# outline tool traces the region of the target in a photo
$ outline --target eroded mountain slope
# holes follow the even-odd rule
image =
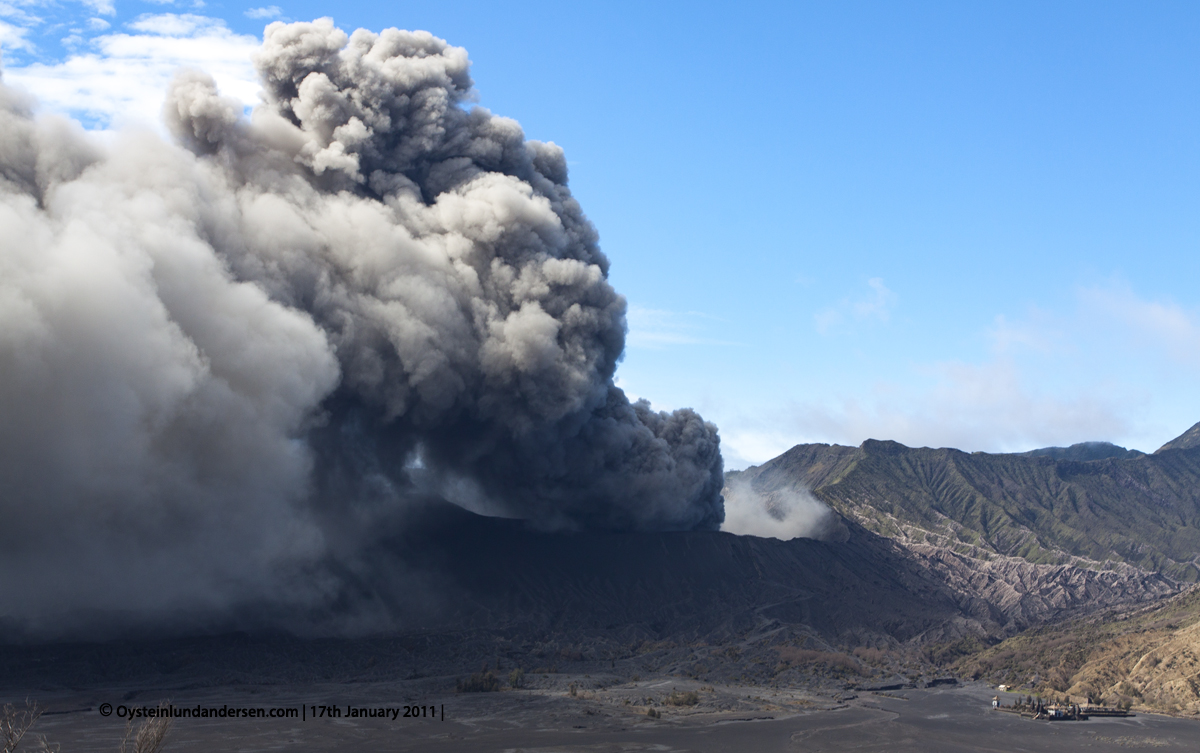
[[[1075,461],[1045,455],[966,453],[951,449],[909,448],[895,442],[868,440],[857,448],[826,445],[800,445],[768,463],[737,474],[764,495],[782,489],[805,488],[845,516],[878,533],[908,544],[927,544],[986,559],[998,555],[1018,557],[1033,563],[1110,567],[1122,563],[1190,582],[1200,578],[1200,448],[1165,449],[1154,454]]]
[[[1120,703],[1183,714],[1200,715],[1200,587],[1194,587],[1188,592],[1153,606],[1117,610],[1030,631],[959,662],[957,669],[964,674],[1030,688],[1044,694],[1087,696],[1113,704]]]

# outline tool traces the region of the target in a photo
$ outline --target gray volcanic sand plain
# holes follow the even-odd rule
[[[445,707],[445,720],[421,719],[182,719],[176,720],[165,751],[379,750],[384,751],[514,751],[613,753],[639,751],[919,751],[923,753],[958,751],[1100,751],[1138,748],[1195,751],[1200,749],[1200,721],[1143,714],[1123,719],[1094,719],[1084,722],[1041,722],[992,711],[989,703],[994,691],[982,684],[880,693],[864,692],[842,699],[801,690],[705,685],[672,677],[660,677],[571,693],[558,682],[554,687],[486,693],[444,693],[418,681],[281,687],[244,686],[173,691],[169,699],[178,707],[222,705],[272,708],[320,705],[393,707],[416,703]],[[51,713],[42,717],[35,729],[66,753],[116,752],[126,724],[115,716],[100,717],[99,704],[152,705],[166,697],[161,692],[114,688],[81,693],[58,691],[39,700]],[[696,690],[702,701],[695,707],[653,706],[662,712],[661,719],[647,717],[645,701],[675,690]],[[580,676],[577,687],[589,682]]]

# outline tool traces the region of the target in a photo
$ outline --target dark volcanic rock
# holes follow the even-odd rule
[[[422,615],[423,626],[451,625],[493,629],[519,627],[528,632],[570,633],[585,630],[620,630],[647,637],[686,636],[696,638],[740,635],[769,623],[802,625],[832,642],[857,635],[867,642],[907,641],[960,620],[959,599],[924,564],[895,543],[850,522],[846,541],[778,540],[712,532],[633,533],[541,532],[515,521],[483,517],[445,506],[433,506],[386,544],[387,556],[376,564],[376,573],[396,571],[443,589],[439,608]],[[404,610],[405,587],[384,577],[374,584],[374,596],[391,609]]]
[[[430,506],[384,546],[385,557],[376,562],[370,596],[391,613],[405,613],[406,582],[436,583],[441,592],[436,606],[417,618],[423,627],[451,626],[565,635],[594,631],[614,631],[629,638],[729,640],[775,626],[785,626],[835,645],[879,645],[946,640],[968,635],[1003,636],[1056,617],[1107,605],[1153,600],[1179,591],[1171,579],[1129,567],[1103,571],[1063,565],[1037,565],[1015,558],[976,559],[933,547],[907,547],[846,520],[844,541],[780,540],[711,532],[635,533],[575,533],[534,531],[521,522],[483,517],[445,506]],[[406,573],[399,584],[380,573]]]

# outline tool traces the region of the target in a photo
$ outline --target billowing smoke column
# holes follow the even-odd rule
[[[268,27],[257,62],[266,99],[249,120],[202,72],[181,72],[167,97],[165,117],[182,148],[145,133],[124,133],[102,146],[66,120],[34,118],[23,94],[0,87],[0,622],[35,632],[91,612],[134,621],[181,613],[205,614],[256,601],[317,605],[339,598],[339,573],[420,495],[438,494],[547,527],[622,530],[717,529],[723,518],[721,461],[716,428],[688,409],[666,415],[628,401],[612,380],[624,344],[625,301],[611,288],[596,233],[567,188],[566,162],[559,146],[525,140],[517,122],[461,106],[472,87],[466,53],[426,33],[357,31],[349,37],[326,20]]]

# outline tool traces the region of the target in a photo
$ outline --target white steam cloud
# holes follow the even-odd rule
[[[725,502],[725,520],[721,527],[722,531],[743,535],[790,540],[796,538],[824,539],[838,528],[838,521],[831,509],[804,489],[777,489],[764,494],[757,491],[749,481],[733,476],[723,491]]]
[[[716,529],[723,521],[722,465],[716,428],[688,409],[664,414],[628,400],[612,381],[625,336],[625,300],[611,288],[596,233],[568,189],[564,152],[555,145],[526,140],[517,122],[463,106],[472,88],[466,52],[424,32],[344,33],[326,20],[269,26],[256,61],[266,100],[248,120],[202,71],[181,71],[171,86],[164,114],[178,145],[146,132],[126,132],[100,145],[68,120],[33,117],[31,100],[0,83],[0,525],[0,624],[35,633],[92,615],[129,623],[274,603],[317,609],[341,598],[341,573],[401,519],[407,501],[430,490],[468,490],[472,506],[546,526],[619,530]]]

